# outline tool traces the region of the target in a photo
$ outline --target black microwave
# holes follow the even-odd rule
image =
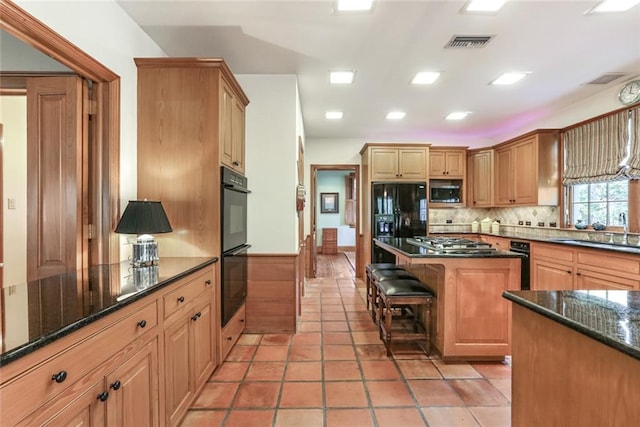
[[[461,203],[463,199],[462,196],[462,180],[430,180],[429,201],[431,203]]]

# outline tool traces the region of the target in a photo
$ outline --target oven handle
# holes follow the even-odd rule
[[[246,244],[236,248],[223,253],[223,256],[236,256],[242,253],[247,251],[251,246],[252,245]]]
[[[223,184],[224,189],[227,189],[233,191],[249,194],[251,193],[251,191],[240,187],[235,186],[231,184]]]

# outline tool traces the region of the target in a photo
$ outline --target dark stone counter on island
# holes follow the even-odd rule
[[[1,312],[3,329],[2,343],[3,347],[0,356],[0,366],[7,364],[114,312],[204,267],[217,262],[218,258],[211,257],[189,258],[167,258],[161,258],[159,266],[138,268],[135,272],[127,261],[115,264],[95,266],[85,270],[52,276],[22,284],[7,286],[1,289],[4,305]]]
[[[430,249],[410,243],[407,238],[394,238],[383,237],[374,239],[374,244],[388,250],[393,250],[401,252],[405,256],[413,258],[522,258],[523,254],[508,251],[498,250],[489,252],[483,251],[476,251],[470,250],[457,253],[444,253],[437,250]]]

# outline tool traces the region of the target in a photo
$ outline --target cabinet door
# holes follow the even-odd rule
[[[513,184],[513,195],[514,203],[519,204],[533,205],[537,204],[538,184],[537,170],[538,171],[537,141],[535,136],[517,144],[512,148],[513,158],[512,180]]]
[[[191,400],[194,388],[193,385],[193,377],[191,374],[191,360],[190,333],[191,314],[176,320],[175,324],[165,330],[164,350],[165,362],[165,372],[166,414],[168,425],[176,425],[180,420],[187,408],[187,405]]]
[[[398,155],[399,161],[399,178],[403,179],[420,180],[427,180],[427,154],[426,149],[399,149]]]
[[[466,153],[463,151],[457,151],[449,151],[445,152],[446,176],[452,178],[464,178]]]
[[[214,334],[214,323],[212,306],[213,302],[211,301],[202,307],[193,315],[191,324],[194,359],[194,365],[195,385],[196,389],[207,380],[212,372],[216,362],[214,344],[216,341]]]
[[[435,151],[431,150],[429,154],[429,174],[431,178],[438,179],[442,179],[445,174],[446,176],[446,166],[445,151]]]
[[[237,98],[233,98],[232,103],[232,121],[231,125],[232,129],[232,144],[231,166],[237,171],[244,174],[245,170],[245,110],[244,106]]]
[[[567,265],[541,260],[533,259],[531,263],[531,276],[532,280],[531,287],[532,290],[573,290],[573,268]]]
[[[513,203],[513,197],[512,186],[513,182],[512,175],[512,150],[508,148],[508,149],[497,150],[495,154],[495,203],[498,205],[509,205]]]
[[[228,167],[233,167],[233,121],[234,97],[229,87],[223,82],[221,83],[220,100],[220,115],[219,119],[220,133],[220,152],[221,162]]]
[[[576,289],[581,290],[640,290],[640,286],[638,281],[614,276],[591,271],[580,268],[576,275]]]
[[[108,425],[127,426],[133,427],[142,426],[153,426],[159,424],[158,365],[158,342],[157,338],[150,342],[125,363],[112,372],[107,378],[107,387],[110,395],[107,404],[107,415]]]
[[[473,160],[473,196],[472,203],[474,207],[487,206],[491,206],[492,202],[492,180],[493,176],[492,163],[492,152],[482,152],[474,155]]]
[[[394,180],[398,179],[399,172],[398,171],[398,150],[391,148],[373,148],[371,151],[371,162],[372,180]]]

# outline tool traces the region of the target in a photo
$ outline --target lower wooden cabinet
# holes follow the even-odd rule
[[[573,266],[551,261],[539,259],[534,259],[531,263],[532,290],[573,290],[574,275]]]
[[[222,329],[221,340],[221,349],[222,359],[224,360],[235,344],[244,330],[246,325],[245,304],[243,304],[229,321]]]

